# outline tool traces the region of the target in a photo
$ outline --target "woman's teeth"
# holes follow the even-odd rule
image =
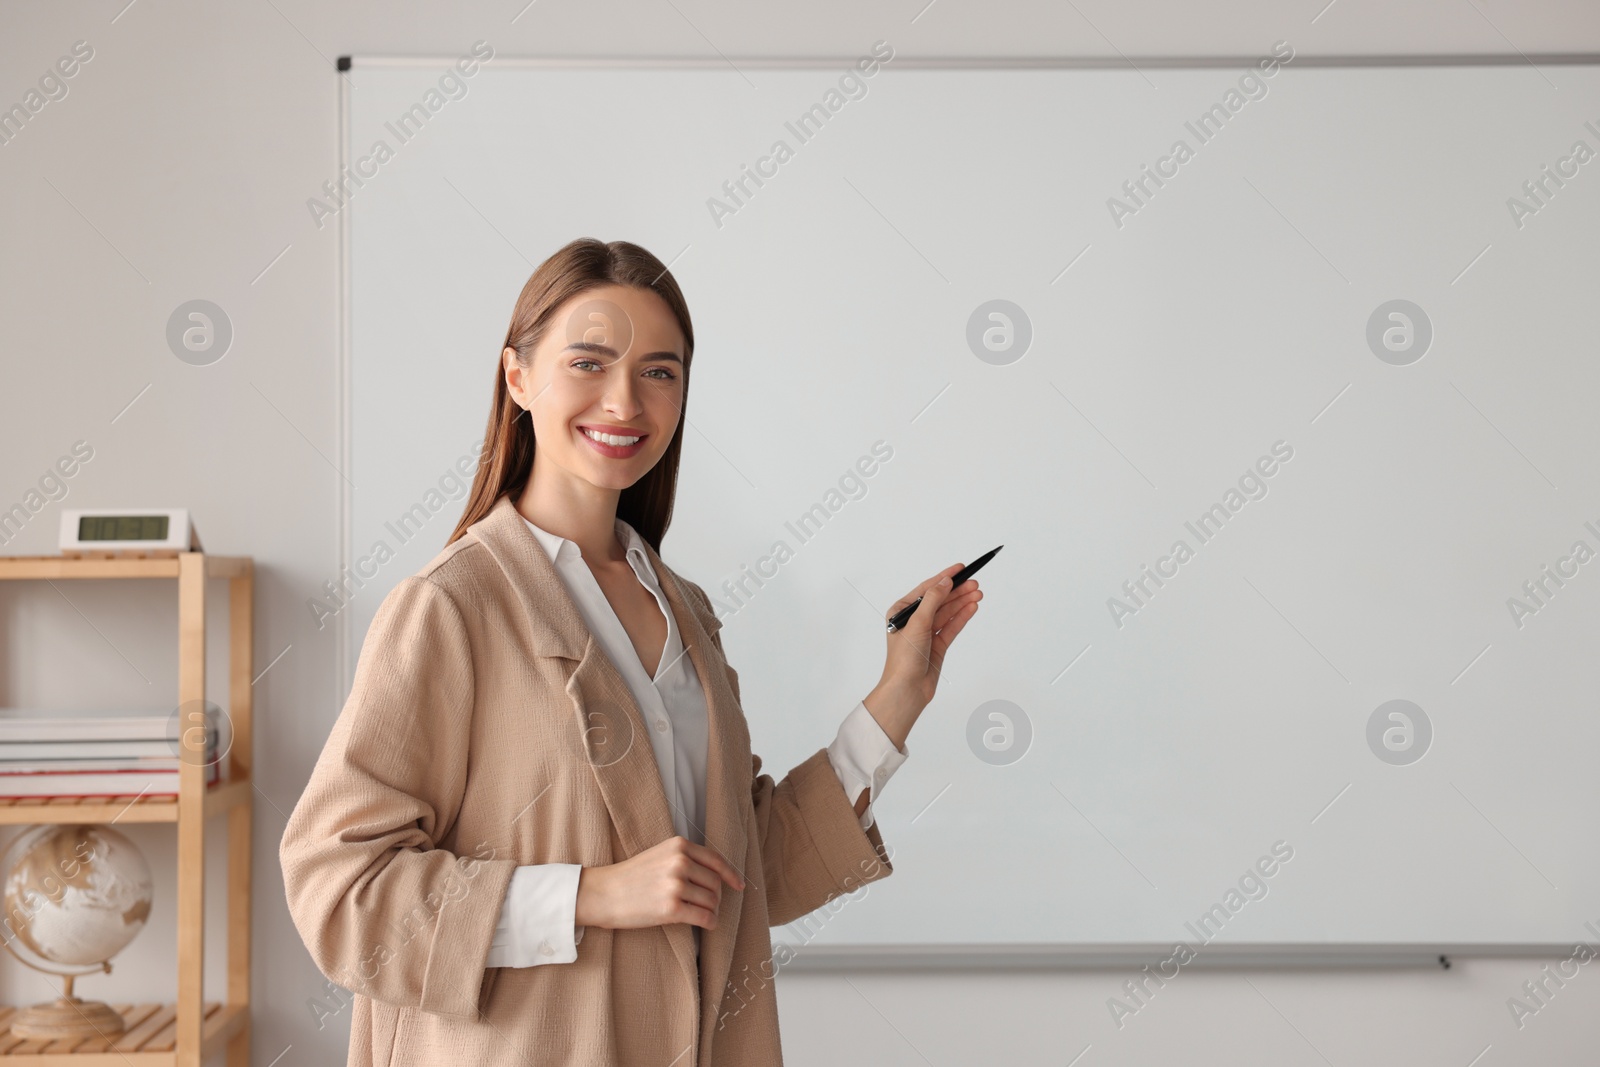
[[[616,447],[626,447],[632,445],[643,439],[637,436],[624,437],[600,433],[585,429],[582,431],[592,439]]]

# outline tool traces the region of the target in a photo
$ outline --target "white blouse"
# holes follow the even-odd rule
[[[615,529],[637,578],[655,597],[669,629],[654,679],[646,672],[627,632],[583,558],[577,544],[528,522],[592,633],[628,685],[646,722],[653,726],[649,734],[677,834],[703,845],[708,720],[705,695],[668,603],[650,564],[641,534],[618,517]],[[575,961],[584,930],[574,924],[580,864],[553,863],[518,866],[509,884],[486,967],[521,967]],[[854,803],[863,790],[870,790],[869,804],[860,819],[863,830],[873,824],[872,804],[889,778],[909,755],[909,749],[897,749],[863,703],[858,703],[842,723],[827,753],[847,797]],[[698,952],[702,928],[692,927]]]

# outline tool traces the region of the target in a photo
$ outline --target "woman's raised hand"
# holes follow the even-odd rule
[[[927,579],[888,609],[884,622],[919,598],[923,599],[903,629],[887,635],[886,664],[878,684],[865,702],[897,746],[901,746],[913,722],[934,697],[947,650],[954,639],[976,613],[982,596],[976,578],[966,580],[957,590],[941,583],[952,579],[964,565],[957,562]]]
[[[746,885],[741,875],[715,851],[676,835],[620,863],[581,869],[575,917],[575,925],[622,929],[632,929],[685,922],[705,928],[715,928],[723,882],[742,891]]]

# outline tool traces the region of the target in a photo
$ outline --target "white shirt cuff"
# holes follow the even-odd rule
[[[863,831],[874,823],[872,806],[884,785],[909,755],[909,747],[898,750],[863,702],[857,704],[840,726],[835,739],[828,749],[829,760],[852,806],[863,790],[870,790],[869,803],[860,818]]]
[[[582,940],[583,929],[575,926],[575,911],[581,864],[551,864],[518,866],[513,873],[500,914],[485,967],[526,967],[551,963],[572,963],[577,959],[576,944]]]

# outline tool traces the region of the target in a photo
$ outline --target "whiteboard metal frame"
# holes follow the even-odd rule
[[[896,56],[892,60],[895,69],[1051,70],[1066,69],[1196,69],[1252,66],[1270,56],[1027,57]],[[699,69],[728,67],[758,69],[831,69],[855,63],[859,55],[802,57],[748,57],[714,58],[641,56],[637,57],[495,56],[491,61],[495,67],[562,69]],[[1294,56],[1293,67],[1359,67],[1577,65],[1600,63],[1600,53],[1457,53],[1435,55],[1431,54]],[[455,63],[458,55],[374,56],[347,56],[353,66],[401,67]]]
[[[1137,969],[1147,964],[1169,978],[1157,965],[1171,958],[1181,938],[1169,943],[950,944],[946,945],[898,944],[808,947],[788,942],[773,941],[773,958],[779,969],[821,973],[844,971],[1085,971]],[[1296,969],[1449,969],[1455,958],[1488,958],[1565,959],[1573,954],[1574,945],[1541,944],[1317,943],[1297,942],[1219,943],[1197,946],[1185,941],[1193,955],[1179,970]]]
[[[793,957],[782,968],[806,972],[881,970],[1091,970],[1135,968],[1167,959],[1172,953],[1174,943],[987,944],[898,944],[810,947],[774,940],[774,956],[784,947]],[[1451,958],[1566,958],[1581,940],[1565,943],[1255,943],[1212,944],[1199,947],[1185,969],[1449,968]],[[1251,67],[1263,56],[1016,57],[896,56],[895,69],[940,70],[1015,70],[1194,69]],[[495,56],[494,67],[562,70],[701,69],[834,69],[855,63],[856,55],[734,58],[651,57]],[[1295,68],[1600,65],[1600,53],[1519,53],[1295,56]],[[351,419],[350,212],[339,212],[336,397],[340,464],[348,472],[352,461]],[[341,55],[338,94],[338,174],[350,165],[350,84],[343,71],[358,66],[391,68],[453,64],[458,55]],[[348,478],[340,478],[338,510],[338,574],[343,575],[350,564],[349,537],[353,504]],[[341,624],[336,635],[336,707],[344,703],[351,653],[348,625]]]

